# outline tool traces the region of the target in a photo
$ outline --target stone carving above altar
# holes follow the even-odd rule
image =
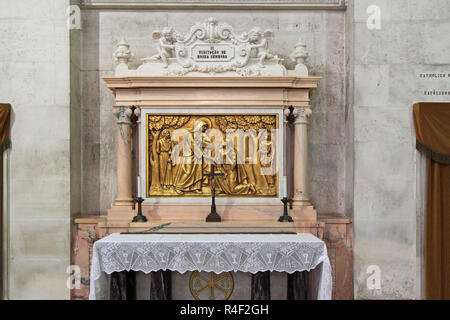
[[[234,33],[232,26],[225,22],[220,22],[214,18],[208,18],[206,21],[194,24],[186,34],[182,34],[170,27],[165,27],[152,33],[152,37],[155,43],[157,53],[146,58],[142,58],[143,64],[133,71],[128,68],[128,64],[133,57],[129,44],[123,39],[118,44],[114,56],[118,64],[116,68],[116,75],[121,76],[145,75],[160,76],[198,76],[207,75],[230,76],[308,76],[308,70],[304,64],[307,57],[306,46],[299,40],[289,58],[298,63],[294,70],[287,70],[280,58],[269,49],[270,39],[274,33],[271,29],[263,30],[257,27],[240,34]]]

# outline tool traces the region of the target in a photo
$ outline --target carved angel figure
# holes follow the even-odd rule
[[[259,66],[264,68],[263,61],[266,59],[270,59],[274,56],[268,52],[268,43],[266,38],[273,34],[273,30],[265,30],[263,34],[259,28],[256,27],[251,30],[250,29],[248,42],[251,44],[251,48],[256,50],[256,54],[259,59]]]
[[[176,42],[175,35],[175,31],[171,27],[166,27],[161,31],[154,31],[152,35],[153,39],[159,39],[158,48],[157,46],[158,53],[151,58],[161,59],[166,69],[168,66],[168,58],[173,57],[173,53],[175,48],[174,43]]]

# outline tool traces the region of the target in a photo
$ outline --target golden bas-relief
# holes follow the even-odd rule
[[[217,197],[278,197],[278,169],[277,156],[278,114],[207,114],[148,114],[146,119],[147,125],[147,197],[211,197],[211,182],[208,176],[214,163],[214,172],[221,175],[215,179],[215,192]]]

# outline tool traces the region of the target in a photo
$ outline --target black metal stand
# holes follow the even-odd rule
[[[292,125],[294,124],[296,117],[293,112],[295,108],[292,105],[288,107],[289,111],[289,113],[286,118],[289,124]]]
[[[215,199],[215,193],[213,190],[212,197],[211,211],[209,214],[206,218],[205,222],[221,222],[221,218],[219,214],[218,214],[216,210]]]
[[[282,202],[284,206],[283,211],[283,215],[279,217],[278,221],[281,222],[292,222],[294,221],[292,217],[288,214],[288,208],[287,206],[290,201],[287,197],[285,197],[281,199],[281,203]]]
[[[216,173],[214,164],[212,164],[211,167],[211,173],[207,174],[204,175],[210,177],[211,181],[210,183],[211,187],[212,198],[211,211],[208,216],[207,216],[205,221],[208,222],[221,222],[221,218],[219,214],[218,214],[216,210],[215,197],[215,178],[218,176],[223,176],[223,173]]]
[[[134,217],[133,218],[132,222],[147,222],[147,218],[142,214],[142,202],[145,200],[141,197],[138,197],[134,199],[138,206],[138,212],[136,216]]]
[[[283,215],[279,217],[278,221],[281,222],[292,222],[294,221],[292,217],[288,214],[288,202],[290,205],[290,209],[292,209],[292,204],[291,200],[284,196],[281,200],[284,206],[283,209]],[[290,141],[292,138],[292,128],[294,124],[296,117],[294,114],[295,109],[292,105],[288,107],[289,113],[286,118],[287,121],[289,126],[289,135]],[[288,175],[289,183],[287,186],[287,191],[288,197],[290,194],[289,190],[291,183],[292,179],[292,175]],[[286,144],[287,146],[286,150],[287,148],[286,154],[292,155],[291,152],[291,144],[290,142]]]
[[[135,142],[134,150],[134,154],[136,162],[135,163],[135,176],[136,178],[139,174],[139,148],[136,146],[139,146],[139,136],[137,130],[138,127],[137,122],[139,118],[138,117],[135,113],[136,108],[137,107],[133,106],[131,107],[132,113],[131,118],[130,118],[134,128],[134,144]],[[133,217],[132,222],[147,222],[147,218],[142,214],[142,203],[144,200],[138,193],[139,186],[136,185],[136,196],[134,199],[135,203],[137,203],[138,209],[137,216]]]

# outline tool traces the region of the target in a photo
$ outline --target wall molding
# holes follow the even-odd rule
[[[222,1],[216,0],[190,0],[186,1],[176,0],[121,0],[117,1],[109,0],[80,0],[79,3],[82,9],[244,9],[273,10],[294,9],[317,10],[346,10],[346,5],[348,0],[281,0],[277,1],[271,0],[247,0],[243,1],[237,0],[226,0]]]

